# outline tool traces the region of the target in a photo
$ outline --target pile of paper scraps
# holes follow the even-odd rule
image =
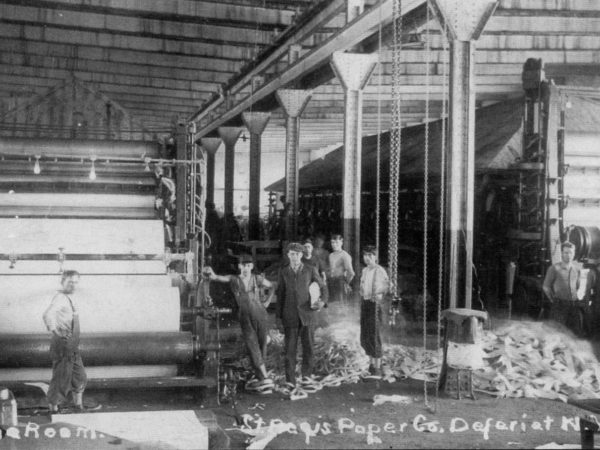
[[[492,331],[483,331],[481,344],[484,352],[484,367],[473,372],[475,390],[499,397],[521,397],[558,399],[566,402],[568,398],[600,398],[600,365],[589,342],[575,338],[565,329],[541,322],[509,321],[505,325]],[[360,345],[359,336],[359,326],[354,322],[349,321],[318,329],[315,336],[315,375],[301,379],[295,390],[275,389],[292,395],[291,399],[300,399],[323,388],[358,382],[368,375],[369,359]],[[443,356],[442,350],[424,350],[423,348],[384,344],[382,362],[383,380],[390,382],[408,378],[433,382],[437,379]],[[266,364],[270,371],[270,375],[279,386],[285,385],[283,354],[283,334],[272,329]]]
[[[474,383],[476,390],[497,396],[514,398],[519,397],[557,399],[566,402],[568,398],[600,398],[600,365],[589,342],[575,338],[569,331],[554,325],[541,322],[512,321],[493,331],[483,332],[482,344],[486,354],[485,361],[487,366],[474,372]]]

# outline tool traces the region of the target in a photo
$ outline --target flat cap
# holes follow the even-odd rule
[[[241,254],[238,258],[238,263],[241,264],[252,263],[254,262],[252,256],[248,254]]]
[[[301,253],[303,253],[304,249],[304,248],[301,244],[296,242],[291,242],[293,243],[289,243],[286,249],[286,252],[290,252],[291,251]]]

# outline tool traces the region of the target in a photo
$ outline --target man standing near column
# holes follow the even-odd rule
[[[298,341],[299,337],[302,345],[302,376],[307,377],[311,375],[314,365],[313,356],[314,328],[317,312],[323,304],[327,303],[327,290],[323,281],[319,275],[316,268],[302,263],[303,247],[300,243],[290,243],[287,248],[287,253],[290,263],[279,271],[277,286],[277,317],[281,320],[284,330],[284,344],[286,381],[292,385],[296,386],[296,375],[295,371]],[[321,290],[321,304],[312,309],[309,288],[312,282],[317,283]]]
[[[63,404],[68,398],[72,394],[75,407],[80,410],[84,410],[83,401],[83,394],[87,381],[87,377],[79,351],[80,329],[79,316],[73,300],[73,296],[80,277],[79,272],[72,270],[67,270],[63,272],[61,283],[62,287],[53,298],[49,307],[42,316],[47,329],[52,333],[50,349],[53,367],[52,376],[47,395],[50,413],[55,413],[59,412],[59,405]]]
[[[329,291],[331,294],[331,301],[339,301],[345,303],[351,290],[350,284],[354,278],[355,274],[352,264],[352,257],[346,251],[342,249],[343,243],[343,237],[338,234],[333,234],[331,238],[331,243],[332,251],[329,255],[330,276],[328,277]]]

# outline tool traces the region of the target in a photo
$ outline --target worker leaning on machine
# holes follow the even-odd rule
[[[274,386],[273,380],[268,377],[265,362],[267,349],[269,326],[266,308],[270,302],[272,295],[272,283],[261,275],[256,275],[251,272],[255,266],[251,255],[241,255],[238,261],[239,275],[217,275],[211,267],[205,267],[204,275],[215,281],[228,283],[238,305],[239,319],[243,336],[253,365],[255,369],[258,380],[247,383],[247,389],[265,393],[270,392]],[[265,288],[269,290],[267,296],[263,295]]]
[[[52,333],[50,351],[52,362],[52,376],[47,395],[50,412],[58,412],[59,406],[67,400],[72,393],[74,406],[78,409],[83,410],[83,394],[87,381],[87,376],[79,350],[80,330],[79,316],[72,297],[80,278],[79,272],[72,270],[67,270],[62,273],[61,288],[53,298],[50,305],[43,315],[44,322],[48,330]]]

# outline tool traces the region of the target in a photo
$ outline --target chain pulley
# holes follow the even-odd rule
[[[390,310],[390,324],[395,324],[395,318],[399,311],[400,296],[398,286],[398,227],[399,205],[399,188],[401,145],[401,135],[402,125],[400,97],[401,81],[401,62],[402,28],[401,0],[393,0],[393,19],[392,72],[392,114],[390,146],[389,198],[389,240],[388,253],[390,284],[390,291],[392,298]]]
[[[430,19],[429,0],[426,1],[426,46],[425,51],[426,55],[425,60],[425,115],[424,138],[424,156],[423,189],[423,281],[422,285],[423,307],[423,357],[426,358],[427,342],[427,290],[428,260],[428,240],[429,236],[428,223],[429,207],[428,203],[429,197],[429,138],[430,128],[429,124],[430,120],[430,92],[431,86],[430,69],[431,53],[430,34],[429,30],[430,24]],[[424,397],[425,406],[431,409],[428,400],[427,382],[425,378],[423,383]]]
[[[375,244],[376,248],[380,249],[380,221],[381,203],[380,199],[381,173],[381,134],[382,130],[381,123],[381,113],[382,81],[382,25],[381,8],[379,14],[378,45],[378,80],[377,103],[377,132],[376,155],[376,174],[375,207]]]

